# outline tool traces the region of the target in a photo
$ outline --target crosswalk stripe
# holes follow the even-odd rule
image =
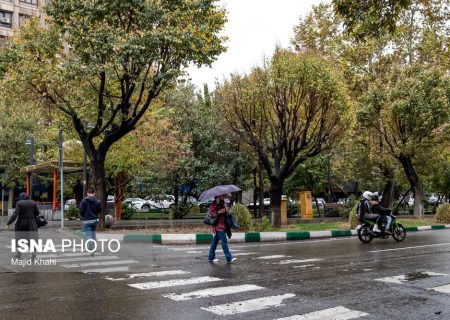
[[[115,278],[105,277],[105,279],[112,281],[119,281],[128,280],[136,278],[147,277],[159,277],[164,276],[179,275],[188,274],[191,272],[180,270],[172,270],[170,271],[162,271],[156,272],[140,273],[128,274],[127,277],[123,278]]]
[[[63,267],[67,268],[71,268],[95,266],[113,265],[126,264],[132,263],[136,263],[139,261],[131,260],[120,260],[116,261],[104,261],[94,262],[80,263],[74,264],[60,265]]]
[[[446,284],[446,285],[439,286],[427,289],[430,290],[431,290],[443,293],[450,293],[450,284]]]
[[[105,268],[101,268],[91,269],[81,270],[81,272],[86,273],[107,273],[120,272],[124,272],[129,271],[129,267],[128,266],[126,267],[119,267]]]
[[[301,315],[296,315],[288,317],[276,319],[279,320],[348,320],[357,318],[369,315],[363,312],[353,310],[340,306],[339,307],[331,308],[313,312]]]
[[[291,260],[283,260],[275,264],[285,265],[284,264],[302,263],[311,262],[321,261],[323,259],[295,259]]]
[[[251,255],[258,254],[254,252],[237,252],[239,253],[234,253],[231,255],[236,256],[242,256]]]
[[[84,257],[74,257],[70,258],[56,259],[56,261],[57,263],[66,262],[85,261],[102,260],[112,260],[120,258],[117,256],[86,256]]]
[[[131,284],[127,285],[142,290],[144,290],[169,287],[187,285],[212,282],[218,281],[222,281],[223,279],[206,276],[205,277],[201,277],[186,279],[177,279],[155,282],[150,282]]]
[[[202,290],[199,290],[191,292],[178,294],[176,293],[167,294],[163,294],[163,296],[176,301],[184,301],[199,298],[211,297],[215,296],[219,296],[237,293],[250,291],[263,289],[265,288],[254,285],[237,285],[239,286],[218,287],[210,288]]]
[[[89,256],[89,253],[83,253],[80,252],[76,253],[70,253],[52,254],[48,254],[42,255],[38,254],[37,257],[40,258],[44,259],[45,258],[57,258],[62,257],[60,258],[69,257],[85,256]],[[98,254],[96,253],[96,255],[100,255]]]
[[[408,276],[409,275],[404,274],[396,276],[380,278],[376,279],[373,280],[383,282],[394,283],[399,284],[404,283],[409,281]],[[431,272],[426,271],[424,272],[420,272],[421,275],[426,276],[445,276],[446,274]]]
[[[312,267],[315,265],[313,264],[308,264],[306,265],[292,266],[292,268],[303,268]]]
[[[280,255],[270,255],[268,256],[263,256],[255,258],[257,259],[261,259],[263,260],[283,258],[290,257],[292,256]]]
[[[256,311],[266,309],[272,307],[278,307],[283,305],[283,300],[294,297],[296,294],[287,294],[279,295],[275,296],[271,296],[236,302],[208,307],[207,308],[203,307],[200,309],[211,312],[218,315],[224,316],[243,313],[252,311]]]

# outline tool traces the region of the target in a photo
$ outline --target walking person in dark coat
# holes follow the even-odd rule
[[[11,224],[17,219],[15,226],[16,238],[16,242],[20,239],[27,239],[29,244],[31,239],[37,240],[38,236],[38,228],[36,220],[36,217],[39,216],[39,210],[35,202],[29,199],[29,196],[23,192],[19,194],[19,200],[16,204],[16,207],[14,213],[10,218],[7,223],[7,228]],[[36,259],[36,254],[34,251],[32,254],[32,259]],[[21,254],[19,251],[16,256],[19,259],[21,259]]]
[[[95,196],[95,192],[91,189],[87,191],[87,196],[81,201],[80,206],[80,215],[83,222],[83,231],[88,241],[88,249],[92,252],[91,254],[93,255],[95,251],[92,251],[95,247],[94,242],[88,240],[96,240],[96,228],[99,222],[99,215],[101,212],[101,204],[99,200]]]
[[[222,195],[216,198],[211,204],[209,209],[211,217],[217,217],[217,223],[213,227],[214,236],[211,244],[208,258],[210,262],[215,263],[219,261],[215,257],[215,252],[219,241],[221,241],[223,251],[226,259],[228,263],[232,263],[238,258],[234,258],[229,250],[227,236],[231,238],[231,230],[227,224],[226,218],[230,211],[229,204],[225,203],[225,197],[226,196]]]

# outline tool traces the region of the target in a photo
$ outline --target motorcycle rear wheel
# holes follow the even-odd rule
[[[361,242],[365,243],[369,243],[373,240],[373,236],[370,234],[370,230],[365,226],[363,226],[359,229],[358,230],[358,237]]]
[[[392,235],[394,239],[398,242],[399,242],[403,241],[406,237],[406,229],[401,225],[396,225],[393,230],[393,234]]]

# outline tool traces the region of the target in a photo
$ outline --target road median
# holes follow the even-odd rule
[[[233,233],[232,238],[228,241],[231,243],[247,243],[289,241],[293,241],[313,239],[332,238],[351,237],[357,235],[357,230],[336,230],[314,231],[299,231],[277,232],[239,232]],[[128,243],[150,243],[166,245],[175,245],[208,244],[212,241],[213,233],[163,233],[159,234],[117,233],[105,233],[99,232],[97,235],[99,239],[106,238],[113,238]],[[430,226],[422,226],[406,227],[407,232],[414,232],[435,230],[450,229],[450,225],[434,225]],[[79,236],[82,232],[76,232]]]

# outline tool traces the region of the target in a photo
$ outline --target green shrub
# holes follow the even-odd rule
[[[199,215],[200,213],[200,209],[198,204],[193,204],[191,208],[190,209],[189,214],[192,215]]]
[[[450,222],[450,203],[444,203],[440,205],[439,205],[437,209],[436,216],[436,222],[441,223],[449,224]]]
[[[70,205],[68,209],[68,210],[65,211],[65,217],[70,220],[76,220],[79,216],[79,212],[78,208],[74,205]]]
[[[340,217],[345,218],[349,218],[352,210],[354,208],[358,201],[357,201],[355,196],[353,195],[351,195],[348,199],[344,206],[338,209],[339,215]]]
[[[179,202],[177,206],[173,205],[172,204],[169,211],[170,213],[172,218],[175,219],[181,219],[189,213],[191,209],[191,204],[183,203]]]
[[[260,232],[263,231],[270,231],[272,228],[272,224],[271,226],[270,220],[268,216],[264,216],[261,221],[261,223],[259,223],[255,224],[254,228],[255,230]]]
[[[247,207],[241,204],[235,204],[231,209],[231,211],[235,216],[239,225],[239,229],[243,231],[247,231],[251,228],[252,224],[252,217]]]
[[[136,209],[129,204],[123,204],[122,207],[122,212],[121,219],[123,220],[127,220],[131,219],[134,214],[136,213]]]
[[[287,217],[290,218],[299,214],[299,203],[297,202],[292,202],[294,203],[288,202],[287,213]]]
[[[350,227],[351,229],[355,229],[359,222],[356,216],[357,212],[358,204],[358,202],[356,202],[353,207],[350,211],[349,214],[349,221]]]

